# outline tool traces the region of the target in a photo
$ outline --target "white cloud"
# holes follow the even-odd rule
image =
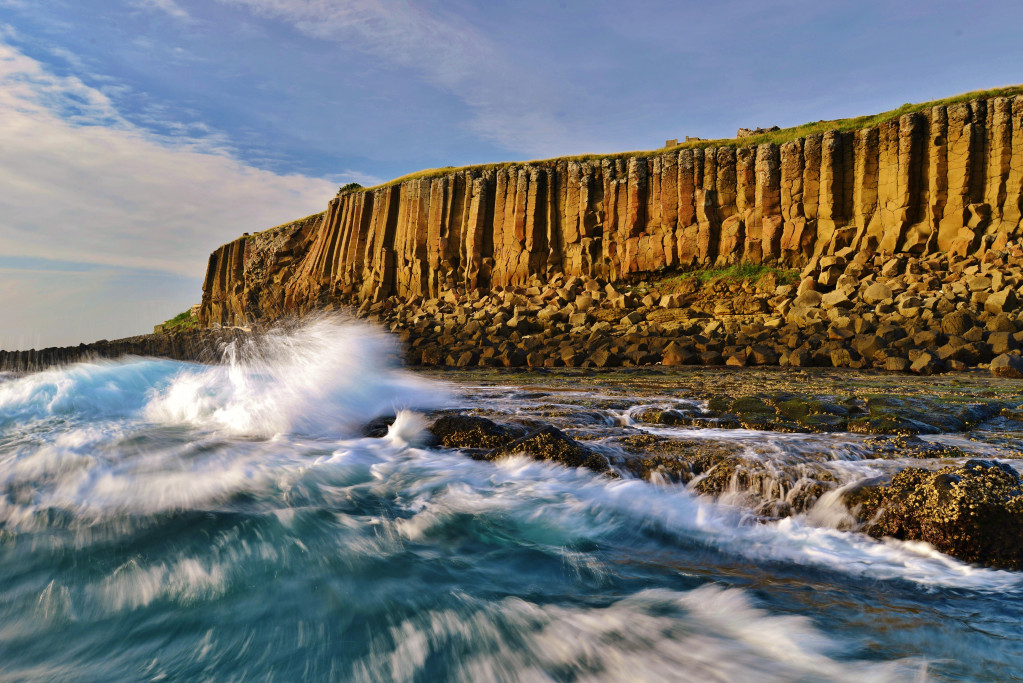
[[[226,240],[324,207],[335,189],[333,182],[298,175],[282,176],[246,165],[204,140],[159,138],[137,128],[124,119],[105,95],[75,78],[50,75],[37,62],[0,43],[0,185],[7,189],[0,197],[0,253],[160,270],[188,275],[203,269],[209,251]]]
[[[218,0],[223,3],[243,7],[259,15],[284,21],[310,36],[342,42],[399,66],[418,70],[432,84],[462,99],[475,113],[470,125],[483,137],[514,150],[543,155],[573,151],[572,146],[578,143],[578,135],[558,117],[557,112],[567,104],[568,94],[564,85],[551,83],[538,73],[520,68],[484,35],[460,18],[444,14],[437,3],[428,11],[411,0]]]
[[[175,293],[176,308],[196,302],[209,253],[222,243],[251,232],[324,209],[337,187],[335,182],[298,175],[282,176],[244,164],[209,139],[159,138],[135,126],[122,117],[108,97],[74,77],[58,77],[46,71],[41,64],[0,41],[0,188],[0,255],[9,259],[33,257],[107,266],[121,272],[119,283],[130,282],[119,269],[167,273],[194,281],[194,295]],[[0,288],[0,309],[5,312],[5,325],[13,319],[12,310],[22,311],[20,333],[50,344],[60,330],[47,329],[58,323],[42,309],[62,296],[66,308],[93,309],[97,304],[88,293],[117,297],[117,291],[99,286],[100,270],[73,275],[58,270],[36,275],[0,273],[0,279],[16,280],[20,286]],[[116,302],[104,302],[109,329],[122,328],[125,317],[118,314]],[[47,283],[49,299],[34,296],[32,283]],[[91,277],[93,284],[86,288],[80,281]],[[25,321],[36,318],[40,331]],[[164,295],[155,291],[154,301]]]
[[[129,4],[137,7],[159,11],[163,12],[175,19],[186,21],[191,19],[189,13],[185,10],[174,0],[129,0]]]

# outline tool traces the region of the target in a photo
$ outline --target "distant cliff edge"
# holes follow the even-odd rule
[[[428,298],[547,280],[558,274],[598,277],[612,282],[666,270],[683,270],[746,263],[799,267],[845,247],[882,252],[971,254],[1020,234],[1023,197],[1023,94],[936,105],[864,128],[814,133],[785,142],[744,146],[749,140],[691,144],[671,150],[597,159],[566,159],[459,169],[431,177],[413,177],[373,190],[339,193],[323,213],[236,240],[217,249],[210,257],[199,315],[200,325],[243,325],[335,305],[372,303],[391,296]]]

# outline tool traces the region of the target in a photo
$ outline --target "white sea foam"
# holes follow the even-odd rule
[[[0,384],[0,427],[10,427],[55,417],[94,421],[141,416],[156,423],[213,429],[244,436],[267,437],[288,432],[327,437],[349,434],[367,420],[405,408],[435,408],[449,401],[447,388],[439,382],[425,380],[397,368],[394,338],[368,325],[332,318],[320,318],[291,331],[274,330],[251,344],[227,347],[227,364],[211,366],[152,359],[129,359],[80,363],[11,379]]]
[[[443,406],[449,397],[443,384],[424,380],[397,368],[394,359],[396,349],[393,338],[370,326],[321,317],[292,332],[272,331],[250,348],[228,348],[228,365],[190,369],[177,375],[168,387],[155,393],[145,408],[145,417],[157,422],[217,429],[240,435],[267,437],[286,432],[320,436],[350,435],[365,421],[406,408],[431,408]]]
[[[118,568],[97,587],[95,597],[106,609],[115,612],[143,607],[158,599],[169,599],[183,604],[212,598],[222,593],[227,586],[227,578],[223,569],[217,564],[205,564],[194,558],[183,558],[171,564],[161,563],[147,566],[136,560],[131,560]]]
[[[390,338],[364,325],[323,318],[288,333],[278,331],[268,335],[252,348],[228,348],[229,364],[217,366],[144,359],[79,364],[19,377],[0,385],[0,435],[7,439],[0,451],[0,494],[0,520],[23,527],[37,524],[36,511],[48,508],[72,510],[88,519],[126,513],[150,513],[199,507],[241,492],[259,492],[282,486],[301,475],[304,454],[336,443],[339,437],[356,435],[360,426],[377,415],[399,414],[386,440],[373,440],[373,448],[397,451],[423,441],[425,418],[402,409],[443,405],[449,399],[445,385],[415,377],[396,366]]]
[[[83,420],[107,420],[133,415],[143,407],[150,392],[165,386],[174,375],[191,365],[178,362],[149,359],[128,358],[120,361],[96,361],[55,368],[18,377],[0,384],[0,427],[11,428],[27,422],[56,417]]]
[[[836,659],[841,647],[814,627],[808,619],[796,616],[775,616],[753,605],[747,592],[708,585],[686,592],[658,589],[644,590],[596,608],[535,603],[516,597],[486,603],[461,595],[452,607],[426,612],[401,621],[374,637],[369,655],[355,668],[356,681],[410,680],[422,675],[430,658],[465,649],[472,653],[451,662],[454,681],[486,681],[553,680],[552,672],[561,672],[559,678],[583,681],[729,681],[748,680],[769,681],[814,680],[851,681],[893,681],[926,676],[926,665],[918,660],[876,662]]]
[[[388,428],[387,439],[396,446],[400,448],[406,446],[421,446],[425,444],[428,436],[427,429],[429,424],[425,416],[417,412],[406,410],[399,410],[395,420]]]

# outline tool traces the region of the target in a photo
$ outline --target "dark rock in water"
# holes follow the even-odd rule
[[[448,415],[438,419],[429,429],[443,447],[454,448],[481,449],[494,449],[509,443],[522,435],[522,429],[498,424],[486,418],[466,415]]]
[[[963,458],[968,454],[961,448],[944,444],[928,442],[914,435],[907,436],[877,436],[866,442],[871,445],[871,456],[880,459],[902,459],[906,458],[927,459],[940,459]]]
[[[636,414],[634,418],[644,423],[671,426],[691,425],[695,423],[693,416],[687,415],[678,410],[672,409],[663,410],[657,409],[646,409]]]
[[[793,463],[783,466],[752,459],[736,454],[722,459],[693,484],[693,490],[705,495],[720,496],[726,493],[742,493],[759,516],[767,518],[780,518],[810,509],[823,494],[838,485],[835,475],[816,462]]]
[[[1015,470],[1005,464],[981,460],[970,460],[960,466],[949,466],[935,472],[917,468],[908,468],[896,474],[887,486],[865,486],[848,495],[847,502],[852,506],[858,506],[858,517],[866,523],[866,532],[873,536],[926,541],[942,552],[968,562],[1023,570],[1023,482]]]
[[[605,456],[583,446],[552,426],[547,426],[537,431],[510,442],[486,454],[482,454],[478,459],[493,460],[517,454],[525,454],[537,460],[557,462],[569,467],[585,467],[597,472],[607,472],[610,468],[610,464]]]
[[[387,435],[390,426],[396,419],[396,415],[387,415],[385,416],[380,416],[363,425],[360,431],[363,436],[373,438],[382,438]]]
[[[639,478],[654,481],[659,479],[688,484],[698,493],[716,497],[726,494],[739,495],[747,499],[761,517],[776,518],[807,510],[827,491],[837,486],[837,480],[831,472],[816,462],[795,463],[783,466],[744,457],[736,446],[704,440],[671,440],[647,434],[619,438],[617,445],[633,453],[622,465]]]
[[[707,472],[727,458],[735,455],[738,447],[705,439],[693,440],[682,440],[670,439],[650,434],[633,434],[617,440],[617,445],[631,454],[624,462],[624,467],[641,479],[652,480],[656,477],[664,478],[672,482],[687,483],[695,477]]]

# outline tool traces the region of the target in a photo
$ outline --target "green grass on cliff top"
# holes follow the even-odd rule
[[[197,321],[192,316],[190,310],[181,313],[163,323],[163,331],[166,333],[183,331],[191,328],[196,325]]]
[[[809,136],[834,130],[840,132],[871,128],[887,121],[937,106],[1023,94],[1023,84],[993,89],[974,91],[939,100],[915,104],[907,103],[896,109],[878,114],[842,119],[813,122],[768,133],[743,138],[691,141],[671,147],[654,150],[621,152],[608,154],[589,154],[528,161],[509,161],[458,167],[450,166],[424,170],[402,176],[376,186],[356,190],[362,192],[386,188],[409,180],[439,177],[458,170],[490,170],[525,164],[538,164],[559,161],[592,161],[606,159],[655,156],[674,150],[715,147],[749,147],[767,143],[780,144]]]

